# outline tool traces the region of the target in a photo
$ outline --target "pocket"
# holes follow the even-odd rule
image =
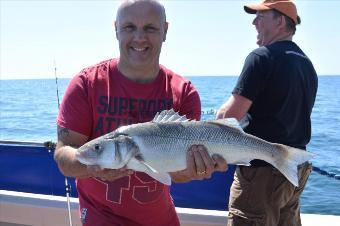
[[[273,178],[271,187],[272,193],[271,198],[271,202],[275,204],[275,206],[280,206],[280,207],[284,206],[290,201],[294,194],[295,190],[295,186],[289,182],[283,174],[276,169],[274,168],[272,171],[272,178]]]
[[[240,182],[247,184],[251,184],[254,179],[256,176],[258,169],[258,167],[253,167],[242,166],[238,167],[237,175],[238,175]]]
[[[250,207],[258,206],[258,199],[263,196],[261,190],[259,193],[262,195],[258,196],[258,187],[256,184],[256,177],[260,169],[258,168],[239,166],[236,170],[235,174],[235,178],[230,190],[229,204],[229,208],[234,208],[242,210],[248,209]]]
[[[283,187],[284,184],[290,184],[290,183],[287,179],[280,171],[275,168],[273,168],[272,171],[272,179],[273,177],[272,186],[272,191],[275,192],[276,192]],[[294,187],[293,184],[292,186]]]

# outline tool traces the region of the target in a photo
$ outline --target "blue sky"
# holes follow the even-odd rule
[[[97,63],[106,59],[119,56],[113,27],[118,1],[101,0],[76,0],[72,1],[62,0],[57,1],[49,0],[41,1],[25,0],[0,0],[0,79],[35,78],[54,78],[54,59],[57,63],[58,77],[72,77],[83,68]],[[256,47],[256,32],[251,22],[255,16],[247,14],[243,11],[243,4],[255,1],[241,0],[224,0],[217,1],[205,0],[165,0],[164,3],[170,25],[166,42],[164,43],[161,55],[161,63],[176,72],[185,76],[194,75],[239,75],[245,58],[250,51]],[[297,32],[294,39],[311,59],[319,75],[340,75],[340,27],[339,0],[295,0],[303,23],[297,27]]]

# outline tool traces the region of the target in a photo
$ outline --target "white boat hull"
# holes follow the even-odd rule
[[[69,225],[69,222],[66,197],[45,195],[10,191],[0,190],[0,226],[13,226],[14,223],[17,226],[65,226]],[[185,208],[176,208],[182,226],[226,226],[228,211],[221,211]],[[302,224],[308,226],[334,226],[336,222],[340,222],[340,216],[309,214],[302,214]],[[78,213],[78,198],[70,198],[72,219],[73,226],[81,226]]]

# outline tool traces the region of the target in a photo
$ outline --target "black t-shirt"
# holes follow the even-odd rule
[[[311,137],[311,120],[310,118],[316,95],[318,82],[317,75],[310,60],[294,42],[290,41],[280,41],[267,46],[260,47],[251,52],[246,59],[243,69],[233,93],[238,94],[247,98],[253,102],[251,107],[248,112],[251,116],[251,120],[249,125],[244,131],[271,142],[279,143],[302,149],[305,149]],[[262,162],[257,160],[252,162],[252,165],[266,165]]]

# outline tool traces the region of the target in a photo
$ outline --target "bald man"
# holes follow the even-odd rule
[[[77,178],[77,190],[79,195],[80,213],[81,222],[85,226],[111,226],[118,225],[131,226],[136,225],[169,226],[177,226],[179,222],[169,190],[168,186],[160,183],[142,172],[136,172],[123,168],[115,170],[111,169],[101,169],[93,166],[87,167],[75,159],[77,148],[90,140],[112,131],[123,125],[146,122],[152,120],[156,112],[172,108],[180,114],[196,120],[200,120],[200,97],[191,82],[164,67],[159,64],[159,60],[162,44],[166,39],[168,27],[164,8],[158,1],[144,0],[138,1],[124,1],[118,9],[115,25],[116,37],[119,43],[120,56],[116,59],[110,59],[85,69],[73,78],[68,87],[64,96],[57,120],[58,130],[58,142],[55,154],[55,159],[61,172],[66,176]],[[227,164],[221,157],[215,156],[211,158],[203,146],[195,145],[188,151],[187,160],[187,169],[180,172],[171,173],[172,181],[177,182],[184,182],[209,178],[214,171],[223,171],[227,170]]]

